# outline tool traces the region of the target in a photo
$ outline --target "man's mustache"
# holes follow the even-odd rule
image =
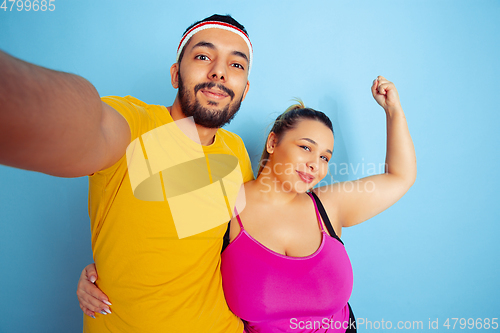
[[[212,89],[210,88],[216,87],[220,90],[228,94],[231,98],[232,101],[234,99],[235,93],[230,89],[221,84],[217,84],[213,82],[207,82],[205,83],[201,83],[196,85],[194,89],[195,94],[201,89]]]

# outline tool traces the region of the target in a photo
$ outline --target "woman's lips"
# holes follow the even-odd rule
[[[311,183],[314,179],[315,177],[306,173],[298,171],[296,171],[301,179],[305,182],[307,183]]]

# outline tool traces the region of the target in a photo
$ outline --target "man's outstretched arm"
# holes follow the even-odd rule
[[[28,170],[32,170],[63,177],[75,177],[87,175],[110,166],[120,159],[125,153],[126,148],[130,141],[130,129],[124,118],[116,111],[102,101],[93,85],[80,76],[51,70],[25,62],[0,51],[0,164]]]

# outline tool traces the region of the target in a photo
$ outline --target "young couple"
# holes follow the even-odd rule
[[[291,107],[277,118],[270,132],[260,161],[257,179],[246,182],[243,189],[247,205],[239,211],[237,206],[230,223],[229,244],[222,253],[220,267],[225,298],[231,311],[244,321],[246,332],[309,332],[319,328],[329,332],[352,330],[354,316],[347,302],[352,290],[352,271],[349,259],[340,238],[342,228],[360,223],[383,211],[401,198],[414,182],[416,174],[415,153],[397,91],[393,84],[382,77],[377,77],[371,88],[374,99],[385,109],[387,120],[387,173],[360,179],[354,187],[341,182],[312,189],[327,173],[334,146],[334,135],[331,122],[324,113],[307,108],[300,104]],[[234,54],[243,53],[248,56],[242,67],[249,69],[252,56],[251,44],[243,27],[234,22],[220,26],[214,25],[207,30],[202,22],[187,29],[178,52],[184,56],[180,65],[183,74],[178,81],[191,83],[186,92],[179,86],[179,98],[185,115],[194,115],[196,124],[209,128],[214,125],[202,122],[186,103],[182,103],[186,95],[192,94],[192,101],[204,107],[219,103],[222,107],[224,98],[212,91],[197,90],[197,85],[219,82],[243,97],[248,89],[241,80],[239,88],[230,84],[243,72],[229,61],[223,67],[218,61],[222,49]],[[82,309],[90,316],[110,313],[109,298],[88,280],[96,281],[97,275],[94,265],[90,265],[82,272],[77,293]],[[236,111],[206,109],[206,117],[232,117]],[[219,37],[232,36],[241,45],[220,43]],[[183,71],[190,71],[193,65],[193,72],[200,75],[200,79],[187,80]],[[177,311],[190,311],[189,302]],[[192,296],[203,300],[203,293]],[[213,311],[208,303],[205,312]],[[218,331],[215,327],[204,331]]]
[[[0,64],[3,74],[1,100],[7,104],[0,120],[1,131],[11,134],[27,133],[23,140],[7,141],[8,135],[0,139],[0,163],[59,176],[72,177],[90,174],[89,199],[93,252],[99,277],[93,265],[87,266],[80,279],[77,294],[85,314],[84,332],[266,332],[343,332],[347,330],[352,311],[347,303],[352,289],[352,269],[340,237],[342,228],[361,223],[392,205],[410,188],[416,177],[415,153],[396,88],[382,76],[372,83],[372,95],[385,110],[387,121],[387,142],[386,173],[359,179],[354,191],[341,182],[312,189],[326,175],[335,142],[331,122],[323,113],[296,105],[278,117],[267,139],[257,179],[253,180],[248,156],[239,136],[219,128],[234,117],[249,88],[248,76],[252,63],[252,46],[244,27],[228,16],[213,16],[188,27],[178,48],[178,60],[171,68],[172,85],[179,90],[173,105],[169,108],[146,104],[134,98],[105,97],[100,100],[93,87],[80,77],[52,71],[26,63],[2,53]],[[226,224],[180,239],[168,203],[140,200],[135,197],[127,167],[128,145],[138,139],[143,150],[148,145],[143,135],[161,126],[193,116],[201,145],[206,156],[225,154],[237,157],[244,182],[245,206],[236,204],[229,232],[230,243],[220,256]],[[148,154],[145,165],[151,170],[153,157]],[[192,202],[192,210],[196,210],[196,202]]]

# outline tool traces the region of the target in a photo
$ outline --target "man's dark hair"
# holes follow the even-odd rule
[[[215,14],[202,20],[196,22],[192,24],[187,28],[183,34],[183,36],[192,28],[196,25],[203,22],[212,21],[223,22],[232,25],[237,28],[241,30],[248,36],[248,32],[246,30],[243,25],[242,25],[229,15],[223,15]],[[186,47],[184,47],[179,56],[178,63],[180,64],[184,54],[184,49],[185,51]],[[188,43],[189,45],[189,40]]]

